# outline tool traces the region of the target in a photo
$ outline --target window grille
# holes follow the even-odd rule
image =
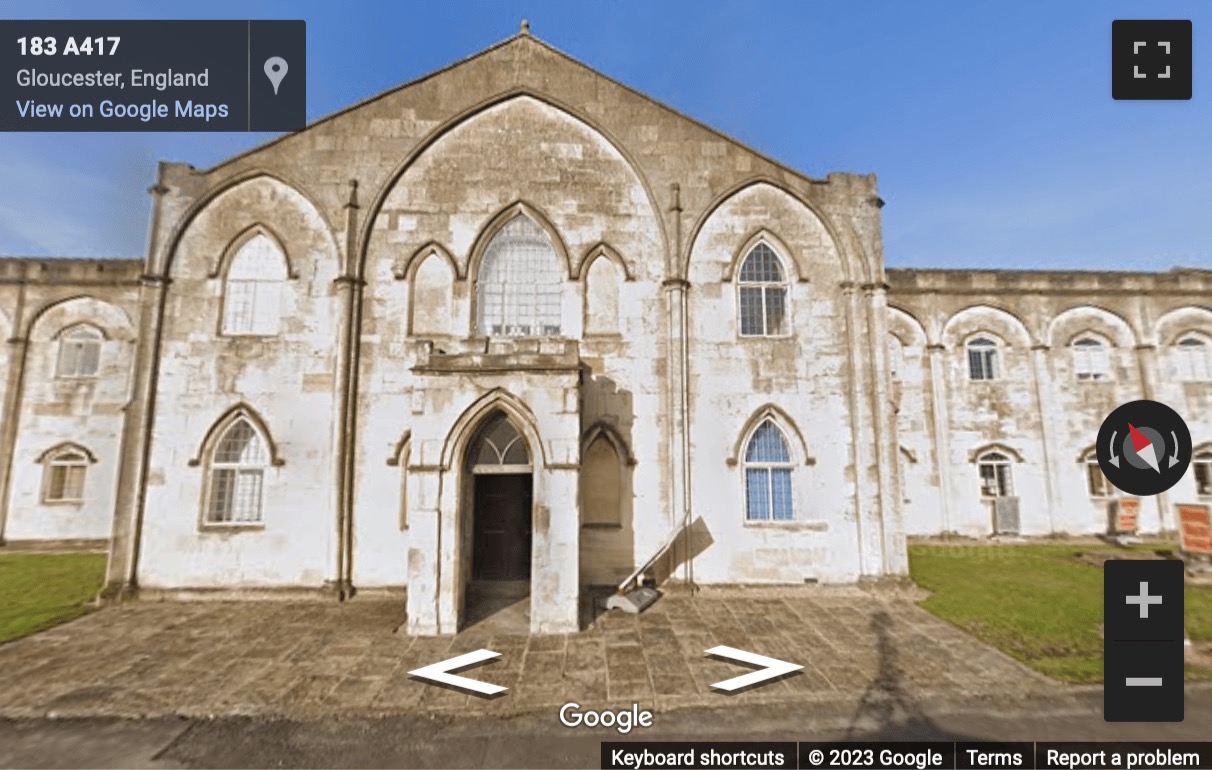
[[[206,518],[208,524],[237,524],[258,523],[262,521],[263,488],[264,470],[268,463],[268,455],[264,440],[246,419],[239,418],[229,426],[216,446],[211,463],[210,495]]]
[[[787,333],[787,286],[779,258],[767,244],[759,243],[747,255],[742,265],[739,278],[739,303],[741,334],[745,336],[775,336]]]
[[[89,459],[79,451],[65,449],[54,455],[49,461],[46,467],[49,474],[44,487],[43,501],[48,503],[61,502],[81,502],[84,498],[84,484]]]
[[[287,278],[285,258],[271,238],[258,234],[242,245],[232,259],[225,282],[222,333],[232,335],[258,335],[265,336],[277,334],[280,324],[282,283]]]
[[[1083,337],[1073,342],[1072,347],[1075,371],[1077,379],[1091,381],[1108,379],[1110,371],[1108,348],[1101,340],[1091,337]]]
[[[981,486],[982,497],[991,498],[1009,497],[1014,495],[1010,462],[1008,457],[998,452],[988,452],[978,457],[978,469]]]
[[[985,380],[993,380],[998,378],[997,343],[986,337],[979,337],[967,343],[969,378],[974,381]]]
[[[496,233],[485,250],[478,280],[478,328],[480,333],[490,336],[523,337],[558,336],[561,332],[562,277],[558,257],[546,233],[525,215],[518,215]]]
[[[59,352],[56,370],[57,377],[92,377],[98,374],[103,336],[100,331],[92,327],[83,325],[71,328],[61,335],[59,343]]]
[[[1188,335],[1179,340],[1176,347],[1178,378],[1183,381],[1207,381],[1212,380],[1212,361],[1210,363],[1209,346],[1206,340],[1200,336]]]
[[[785,521],[794,519],[792,487],[792,462],[784,436],[777,426],[770,420],[765,420],[751,436],[746,449],[744,465],[745,477],[746,519],[752,521]]]

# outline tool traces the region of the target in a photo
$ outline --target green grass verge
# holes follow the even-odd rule
[[[27,553],[0,554],[0,643],[34,633],[85,614],[84,603],[96,596],[102,585],[107,555],[94,553],[41,554]]]
[[[910,574],[918,585],[934,593],[920,606],[1048,676],[1072,682],[1102,682],[1103,647],[1098,628],[1102,622],[1103,582],[1101,568],[1077,560],[1080,553],[1116,551],[1113,545],[1089,545],[939,546],[915,545],[909,546]],[[1195,641],[1212,641],[1212,587],[1187,587],[1185,597],[1185,613],[1188,635]],[[1212,670],[1187,667],[1188,679],[1212,679]]]

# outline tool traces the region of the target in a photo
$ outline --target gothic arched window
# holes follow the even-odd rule
[[[558,336],[561,332],[563,279],[557,254],[546,232],[525,215],[519,214],[502,227],[493,237],[484,252],[478,278],[478,334],[488,336],[523,337]]]
[[[1175,346],[1176,364],[1178,379],[1182,381],[1188,381],[1199,382],[1212,380],[1212,347],[1203,336],[1195,334],[1186,334],[1179,338]]]
[[[1108,346],[1102,339],[1091,335],[1085,335],[1073,341],[1072,349],[1076,378],[1080,380],[1107,380],[1110,375],[1110,366]]]
[[[794,511],[792,491],[792,461],[785,437],[773,421],[767,419],[762,422],[749,439],[744,456],[746,519],[752,521],[785,521],[794,519]]]
[[[969,380],[993,380],[999,378],[998,353],[998,343],[993,339],[986,336],[979,336],[970,340],[966,345],[968,362]]]
[[[232,257],[224,284],[222,334],[229,335],[271,336],[278,333],[281,316],[281,287],[287,276],[286,259],[276,243],[264,234],[259,233],[245,242]]]
[[[90,460],[86,452],[71,445],[65,445],[45,458],[45,464],[43,490],[43,503],[80,502],[84,499],[84,487],[87,468]]]
[[[263,490],[265,469],[271,464],[266,440],[244,416],[239,416],[224,429],[215,445],[209,464],[208,498],[205,513],[205,524],[244,524],[261,523],[263,514]]]
[[[787,285],[782,265],[776,253],[765,242],[759,242],[745,258],[740,271],[738,283],[738,303],[740,319],[740,332],[742,336],[779,336],[787,333]]]

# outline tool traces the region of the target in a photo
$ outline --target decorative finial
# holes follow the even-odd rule
[[[528,19],[521,19],[520,34],[528,36],[530,31],[530,25]]]

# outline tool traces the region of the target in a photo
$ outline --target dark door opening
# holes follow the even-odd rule
[[[533,480],[531,474],[479,474],[474,477],[475,490],[474,495],[472,561],[472,581],[529,581],[531,572],[532,534],[532,490]]]

